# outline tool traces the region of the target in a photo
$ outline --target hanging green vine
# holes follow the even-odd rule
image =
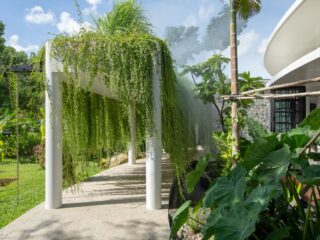
[[[135,33],[122,34],[118,33],[107,36],[97,32],[83,32],[76,36],[58,36],[53,42],[53,56],[60,59],[64,66],[64,71],[68,78],[68,82],[63,84],[64,149],[64,167],[73,171],[66,171],[65,178],[75,180],[74,167],[80,162],[84,163],[95,154],[101,153],[106,149],[125,148],[128,141],[128,107],[130,103],[135,103],[137,107],[137,124],[140,137],[145,137],[145,130],[153,127],[152,113],[153,109],[152,96],[152,74],[155,57],[155,50],[159,48],[161,59],[161,84],[163,143],[164,149],[169,153],[178,177],[182,174],[188,161],[188,148],[191,143],[188,132],[184,125],[181,112],[177,103],[176,77],[171,56],[166,44],[161,40],[149,34]],[[84,72],[90,73],[88,87],[89,89],[95,78],[102,78],[106,87],[110,89],[119,98],[121,102],[91,93],[81,88],[78,77]],[[74,75],[69,72],[70,67],[74,70]]]
[[[99,159],[105,152],[110,152],[127,150],[127,145],[129,138],[128,109],[130,104],[136,105],[138,143],[144,143],[146,132],[153,129],[153,115],[152,82],[154,65],[161,73],[162,127],[163,147],[170,155],[176,174],[180,178],[188,162],[188,149],[194,142],[182,116],[182,112],[177,102],[177,82],[171,54],[165,42],[152,35],[151,24],[144,14],[143,10],[135,0],[116,0],[112,11],[95,20],[96,29],[92,31],[83,30],[76,35],[71,36],[59,35],[52,42],[52,55],[63,63],[63,71],[68,79],[63,84],[63,109],[64,159],[65,179],[70,182],[77,181],[76,168],[80,165],[84,165],[90,159],[95,158]],[[88,91],[97,78],[121,101],[109,99],[100,95],[93,94]],[[81,82],[85,72],[88,81],[87,86],[83,87]]]

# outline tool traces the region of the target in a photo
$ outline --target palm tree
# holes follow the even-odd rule
[[[126,0],[122,1],[120,0],[116,0],[114,3],[113,10],[105,15],[101,17],[94,19],[95,24],[98,31],[104,34],[126,33],[131,32],[151,33],[152,26],[145,14],[143,10],[136,0]]]
[[[237,44],[237,15],[245,20],[247,20],[251,17],[260,12],[261,8],[261,0],[230,0],[230,47],[231,55],[230,53],[231,59],[231,94],[236,95],[238,94],[238,67]],[[232,119],[232,133],[233,139],[232,150],[232,154],[234,163],[236,163],[238,158],[239,152],[239,142],[240,138],[239,133],[239,126],[237,117],[238,105],[237,100],[232,103],[231,117]]]

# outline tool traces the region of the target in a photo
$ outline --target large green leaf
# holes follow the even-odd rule
[[[203,201],[204,208],[212,208],[217,205],[224,204],[232,204],[243,201],[246,184],[245,175],[246,177],[246,171],[242,166],[238,166],[232,170],[230,177],[225,176],[219,177],[209,190],[207,191]]]
[[[290,174],[297,178],[301,183],[309,185],[316,185],[320,186],[320,166],[318,165],[310,165],[308,161],[309,160],[307,160],[303,158],[300,158],[296,159],[291,159],[291,163],[300,171],[296,171],[290,170]]]
[[[210,155],[206,155],[199,160],[197,164],[196,169],[187,174],[186,179],[186,184],[188,192],[191,193],[194,189],[196,185],[199,181],[201,177],[207,166],[210,159]]]
[[[296,128],[287,133],[283,134],[282,133],[282,137],[281,142],[285,144],[289,145],[290,149],[293,150],[297,148],[301,148],[305,146],[309,141],[312,135],[312,131],[307,127],[303,127],[305,128]]]
[[[316,130],[320,129],[320,120],[319,122],[320,116],[320,108],[317,108],[309,114],[299,126],[300,127],[310,127],[311,130]]]
[[[180,228],[187,222],[189,214],[189,210],[191,203],[191,201],[187,201],[178,209],[173,217],[173,221],[171,229],[170,238],[171,239],[173,239],[176,235]]]
[[[278,189],[276,185],[268,185],[264,186],[259,186],[252,191],[248,196],[245,202],[246,202],[247,205],[249,205],[253,203],[258,204],[261,206],[261,210],[265,210],[267,207],[273,192],[274,192]]]
[[[269,234],[267,236],[265,239],[266,240],[280,240],[285,239],[290,236],[289,229],[291,228],[287,227],[282,227],[284,228],[278,228],[273,231]]]
[[[261,182],[265,184],[272,183],[278,183],[281,178],[282,177],[286,175],[290,161],[291,154],[290,149],[288,145],[284,145],[284,147],[278,150],[274,151],[270,153],[266,156],[262,165],[258,167],[257,175],[257,179]]]
[[[226,213],[224,206],[221,206],[219,207],[210,213],[210,214],[206,220],[206,223],[202,231],[203,237],[204,239],[208,239],[212,236],[214,235],[215,227],[216,224]]]
[[[250,170],[262,162],[265,156],[267,155],[275,149],[278,143],[277,138],[276,140],[276,135],[272,135],[265,137],[256,139],[247,149],[244,156],[244,161],[240,164],[245,167],[248,172]]]
[[[216,223],[214,227],[214,235],[216,240],[244,240],[248,238],[255,230],[255,225],[258,220],[259,214],[261,210],[261,205],[252,203],[248,206],[241,204],[235,204],[231,206],[230,210],[223,215]]]

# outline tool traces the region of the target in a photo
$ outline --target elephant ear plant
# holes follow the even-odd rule
[[[200,203],[202,207],[192,206],[190,201],[184,203],[177,211],[174,217],[171,234],[172,239],[176,237],[179,230],[190,218],[191,214],[195,211],[206,211],[206,220],[201,223],[203,239],[230,240],[259,239],[320,239],[320,207],[319,203],[320,183],[320,165],[314,163],[320,160],[320,153],[312,152],[309,148],[317,143],[317,139],[320,135],[320,112],[319,108],[308,116],[302,124],[289,132],[277,134],[273,133],[263,134],[244,147],[239,163],[228,175],[213,179],[209,188]],[[187,175],[186,183],[188,191],[192,192],[195,185],[194,180],[198,180],[205,170],[204,160],[200,160],[196,169]]]

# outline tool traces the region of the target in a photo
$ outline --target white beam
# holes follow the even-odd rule
[[[130,165],[134,165],[136,162],[136,144],[137,146],[136,139],[136,113],[135,106],[132,102],[129,106],[129,119],[130,135],[130,139],[128,153],[128,164]]]
[[[51,47],[49,41],[46,44],[46,54],[45,58],[46,62],[46,92],[45,101],[46,123],[46,127],[45,131],[46,135],[45,160],[45,166],[46,168],[45,173],[46,177],[45,184],[45,205],[46,209],[54,209],[62,207],[62,128],[61,124],[62,98],[61,88],[59,80],[51,70],[51,58],[50,53]]]
[[[147,133],[146,146],[146,208],[152,210],[161,208],[161,183],[162,175],[161,177],[162,144],[161,121],[161,94],[160,89],[161,85],[160,83],[161,73],[160,56],[158,53],[156,56],[157,62],[154,63],[153,68],[152,88],[153,90],[153,109],[152,116],[146,116],[153,118],[153,130]]]

